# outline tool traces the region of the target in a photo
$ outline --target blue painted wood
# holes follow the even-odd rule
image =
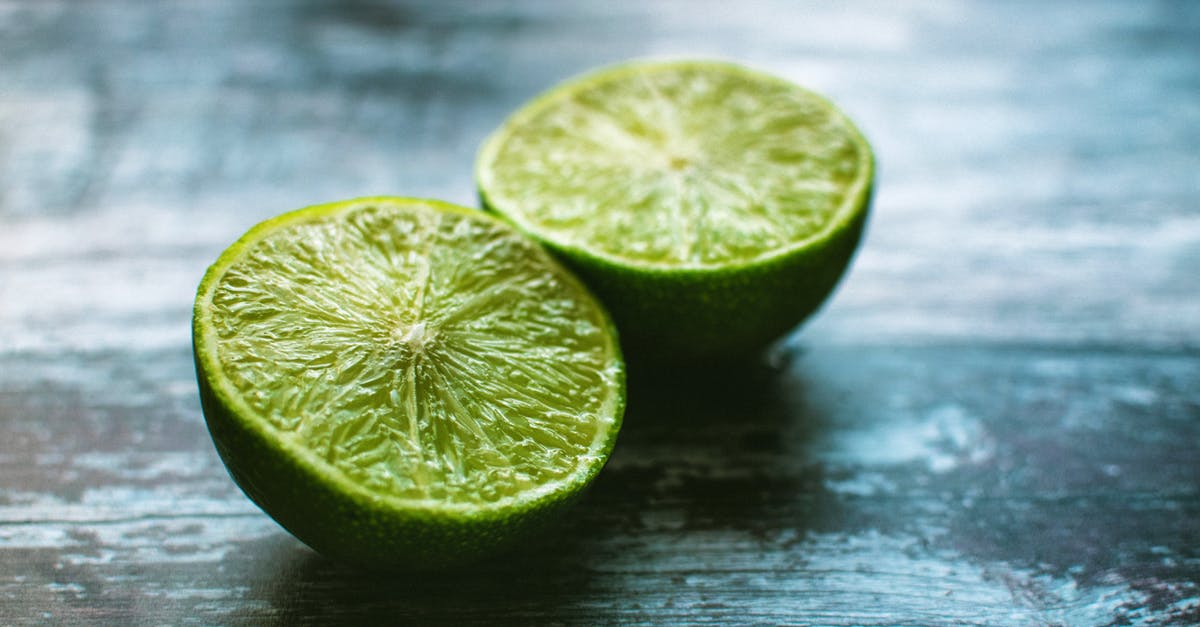
[[[0,1],[0,623],[318,623],[398,618],[424,622],[915,624],[1200,624],[1200,128],[1200,5],[1188,2],[932,3],[565,3],[173,1],[159,2]],[[228,480],[203,427],[193,378],[188,331],[192,295],[204,267],[241,232],[263,218],[309,203],[395,192],[474,204],[470,162],[481,139],[517,105],[558,80],[601,64],[647,55],[723,57],[777,73],[826,93],[859,122],[878,150],[880,180],[875,213],[852,271],[827,309],[757,363],[704,372],[633,372],[627,424],[608,469],[554,536],[468,571],[418,578],[359,574],[315,555],[254,508]]]

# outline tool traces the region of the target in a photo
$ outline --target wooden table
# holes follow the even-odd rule
[[[1166,624],[1200,624],[1200,6],[1193,2],[839,3],[627,2],[561,3],[185,1],[0,1],[0,624],[364,623],[378,619],[423,623]],[[625,428],[609,467],[556,534],[509,556],[461,572],[419,577],[366,575],[318,557],[257,510],[229,480],[211,445],[199,409],[189,344],[190,303],[203,268],[240,233],[265,217],[316,202],[387,192],[474,204],[472,157],[482,138],[519,104],[564,77],[610,62],[645,55],[722,56],[782,75],[827,93],[858,121],[877,148],[881,177],[868,235],[843,286],[820,315],[754,364],[705,373],[644,372],[633,380]]]

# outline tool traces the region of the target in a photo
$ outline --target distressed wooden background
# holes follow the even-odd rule
[[[500,2],[0,0],[0,624],[358,623],[379,619],[421,622],[1184,625],[1200,622],[1200,2]],[[265,217],[312,203],[371,194],[425,195],[474,205],[471,170],[475,148],[511,109],[556,81],[599,64],[654,55],[729,57],[827,92],[860,124],[877,148],[882,177],[868,236],[847,280],[820,316],[753,365],[706,373],[643,372],[633,379],[627,424],[610,465],[558,534],[508,557],[461,572],[416,578],[367,576],[319,558],[260,513],[228,480],[202,424],[190,355],[189,308],[202,270],[240,233]]]

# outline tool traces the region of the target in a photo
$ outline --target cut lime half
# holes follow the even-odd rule
[[[542,249],[504,223],[481,212],[434,201],[398,198],[366,198],[299,210],[257,225],[221,255],[200,284],[194,312],[194,347],[204,410],[213,439],[233,478],[256,503],[304,542],[330,556],[381,567],[437,568],[494,551],[578,494],[602,468],[614,443],[624,407],[624,372],[616,336],[604,310],[581,284]]]
[[[726,355],[756,348],[810,315],[832,291],[858,243],[873,187],[873,158],[869,145],[851,121],[825,98],[784,80],[727,63],[703,61],[629,63],[568,81],[540,96],[513,114],[486,142],[477,157],[476,176],[483,203],[547,245],[580,271],[610,308],[624,336],[666,353],[682,355]]]

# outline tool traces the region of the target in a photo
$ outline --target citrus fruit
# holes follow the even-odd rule
[[[757,350],[813,313],[834,289],[858,245],[872,197],[874,164],[870,145],[849,118],[823,97],[782,79],[719,61],[640,62],[604,69],[554,87],[515,112],[484,143],[477,158],[476,177],[482,203],[539,240],[570,264],[608,306],[624,339],[634,342],[638,352],[667,357],[721,357]]]
[[[586,288],[536,243],[484,212],[428,200],[378,197],[309,207],[260,223],[219,256],[200,283],[193,318],[194,351],[204,413],[216,447],[234,480],[255,503],[301,540],[325,555],[374,567],[424,569],[444,567],[498,550],[574,499],[602,468],[614,443],[624,408],[624,368],[615,333],[605,312]]]

